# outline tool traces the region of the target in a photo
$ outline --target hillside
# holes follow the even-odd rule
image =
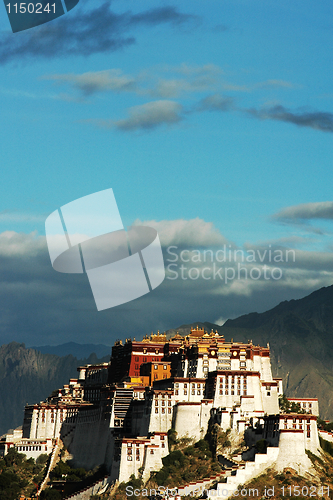
[[[60,357],[55,355],[45,354],[30,348],[26,348],[24,344],[14,342],[0,347],[0,435],[6,432],[9,428],[13,428],[22,425],[23,419],[24,407],[26,403],[33,404],[45,399],[55,389],[61,387],[68,382],[69,378],[77,378],[77,368],[80,364],[93,363],[105,361],[105,359],[98,359],[95,355],[91,355],[90,358],[78,360],[75,356],[69,355]]]
[[[260,314],[255,313],[243,316],[233,320],[228,320],[223,326],[220,331],[228,338],[245,341],[252,339],[254,343],[264,345],[269,342],[271,350],[272,367],[275,375],[283,378],[285,393],[290,396],[306,397],[319,397],[321,418],[333,420],[333,285],[319,290],[302,299],[283,302],[271,310]]]
[[[79,344],[75,342],[68,342],[63,344],[52,346],[48,345],[40,346],[30,346],[30,348],[39,351],[44,354],[54,354],[58,356],[65,356],[70,354],[74,356],[78,359],[88,358],[92,352],[96,354],[97,358],[110,357],[112,347],[102,344]]]

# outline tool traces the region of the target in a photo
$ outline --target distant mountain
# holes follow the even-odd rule
[[[109,360],[110,355],[100,359],[94,353],[85,359],[78,359],[72,355],[58,356],[51,354],[45,354],[31,348],[26,348],[24,344],[12,343],[0,346],[0,435],[4,433],[10,428],[15,428],[23,423],[24,407],[26,403],[32,404],[37,403],[49,396],[54,389],[59,388],[68,383],[69,378],[77,378],[77,366],[88,363],[92,364]]]
[[[233,320],[229,320],[222,326],[207,322],[192,323],[166,332],[167,338],[171,338],[177,331],[183,336],[189,334],[191,327],[205,327],[207,331],[216,330],[228,340],[246,342],[251,339],[254,344],[265,346],[269,342],[271,352],[272,370],[274,376],[283,378],[284,391],[288,396],[301,397],[318,397],[321,418],[333,420],[333,286],[322,288],[299,300],[284,301],[274,308],[263,313],[253,313],[245,315]]]
[[[111,351],[112,347],[102,344],[80,344],[73,342],[66,343],[54,346],[47,345],[43,346],[35,346],[29,347],[40,352],[46,354],[54,354],[58,356],[65,356],[70,354],[74,356],[79,359],[88,358],[92,352],[96,354],[97,358],[101,358],[108,355],[110,359]]]
[[[274,308],[264,313],[252,313],[233,320],[229,320],[219,329],[227,338],[242,341],[250,339],[256,344],[265,345],[268,341],[270,345],[273,371],[275,375],[283,378],[284,390],[288,396],[303,397],[318,397],[321,417],[333,420],[333,286],[322,288],[301,299],[282,302]]]

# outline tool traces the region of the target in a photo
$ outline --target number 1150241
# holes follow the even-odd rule
[[[284,486],[280,487],[281,493],[282,491],[282,496],[286,496],[289,497],[293,496],[308,497],[316,497],[325,495],[329,495],[329,486],[327,485],[318,487],[314,486],[305,486],[301,487],[297,485],[290,485],[286,487]]]
[[[55,13],[56,4],[54,3],[52,4],[48,3],[44,6],[40,3],[18,3],[12,4],[10,3],[6,5],[9,14],[13,13],[18,14],[27,14],[25,13],[36,14]]]

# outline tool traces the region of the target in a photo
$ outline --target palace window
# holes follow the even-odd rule
[[[165,371],[167,369],[167,365],[164,365],[163,368]]]
[[[168,413],[171,414],[171,408],[168,408]]]

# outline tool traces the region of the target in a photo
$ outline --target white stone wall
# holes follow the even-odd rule
[[[333,443],[333,434],[330,432],[325,431],[321,430],[319,430],[319,434],[323,439],[332,443]]]
[[[270,386],[268,385],[262,385],[262,391],[263,409],[265,413],[269,415],[271,414],[275,414],[279,413],[278,391],[278,387],[275,384]]]
[[[157,393],[157,392],[153,394],[151,405],[150,415],[148,416],[149,422],[148,432],[167,432],[172,426],[173,412],[173,408],[175,401],[173,395],[166,393]]]
[[[25,436],[31,439],[54,439],[59,437],[62,425],[66,418],[67,410],[65,407],[58,407],[50,405],[38,405],[33,409],[31,422],[29,431],[25,428]]]
[[[282,472],[285,467],[290,467],[296,470],[298,474],[302,475],[309,472],[313,469],[312,463],[305,453],[304,440],[303,432],[299,430],[288,430],[280,429],[279,450],[279,454],[276,462],[275,467],[278,472]]]
[[[280,440],[282,432],[290,433],[294,432],[301,433],[303,441],[303,448],[308,450],[315,454],[317,454],[320,447],[316,418],[313,416],[301,414],[288,414],[284,415],[280,415]]]
[[[178,403],[174,409],[175,414],[174,421],[174,427],[177,433],[178,437],[190,437],[197,441],[203,438],[206,433],[210,416],[210,411],[213,406],[212,402],[204,401],[201,403]]]
[[[139,477],[142,473],[142,477],[145,482],[149,477],[151,472],[160,470],[163,467],[162,458],[168,454],[167,435],[163,433],[157,433],[147,438],[123,438],[121,445],[120,461],[113,465],[110,477],[111,480],[118,478],[120,482],[127,482],[133,473],[135,477]]]
[[[278,383],[278,394],[279,396],[283,394],[283,382],[281,378],[274,378],[272,379]]]
[[[261,366],[260,373],[262,380],[266,381],[264,382],[269,382],[273,381],[271,369],[271,366],[270,357],[262,356],[260,356],[261,360]]]

